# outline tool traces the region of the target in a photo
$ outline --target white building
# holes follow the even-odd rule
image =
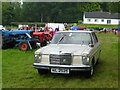
[[[120,15],[119,13],[115,13],[103,12],[84,12],[83,19],[83,24],[100,24],[113,25],[118,25],[120,23],[120,19],[119,15]]]

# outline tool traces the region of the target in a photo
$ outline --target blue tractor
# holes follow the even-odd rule
[[[10,31],[6,30],[2,30],[2,34],[3,42],[2,48],[9,48],[9,46],[14,47],[16,44],[18,46],[20,50],[27,50],[31,49],[36,48],[36,43],[32,37],[33,35],[33,31],[31,30],[12,30]],[[6,40],[9,38],[11,40]]]
[[[7,30],[0,30],[0,33],[2,37],[0,41],[1,41],[1,45],[2,49],[5,49],[14,47],[15,44],[15,40],[10,37],[8,32],[10,31]]]

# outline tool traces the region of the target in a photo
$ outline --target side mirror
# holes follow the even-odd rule
[[[89,47],[94,47],[94,45],[93,44],[89,44]]]

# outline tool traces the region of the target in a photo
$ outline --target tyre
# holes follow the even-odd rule
[[[8,48],[7,44],[8,45],[5,41],[6,40],[2,39],[2,49],[7,49]]]
[[[96,62],[96,64],[99,64],[99,57]]]
[[[48,72],[48,70],[41,69],[37,69],[39,74],[47,74]]]
[[[2,49],[6,49],[9,48],[7,44],[3,43],[5,44],[2,44]]]
[[[15,40],[11,39],[11,42],[9,44],[9,48],[13,48],[15,45]]]
[[[36,42],[35,41],[31,41],[30,44],[32,48],[33,49],[37,48]]]
[[[84,75],[88,78],[92,77],[94,73],[94,65],[92,63],[90,70],[86,72],[86,75]]]
[[[29,45],[27,41],[23,41],[21,42],[20,42],[18,46],[20,50],[25,51],[29,50],[30,49]]]
[[[47,41],[45,41],[41,43],[41,47],[46,46],[47,45]]]
[[[99,53],[99,56],[96,62],[96,64],[99,64],[100,56],[101,50]]]
[[[6,49],[9,48],[8,45],[7,41],[9,41],[9,39],[4,37],[3,35],[2,40],[2,49]]]
[[[15,45],[14,41],[10,39],[3,39],[2,42],[2,49],[4,49],[13,48]]]

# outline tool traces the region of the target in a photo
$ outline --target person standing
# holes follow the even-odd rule
[[[43,28],[41,26],[39,31],[41,32],[44,32]]]
[[[106,28],[103,29],[104,33],[108,32],[107,31]]]
[[[115,36],[117,31],[115,28],[114,31]]]

